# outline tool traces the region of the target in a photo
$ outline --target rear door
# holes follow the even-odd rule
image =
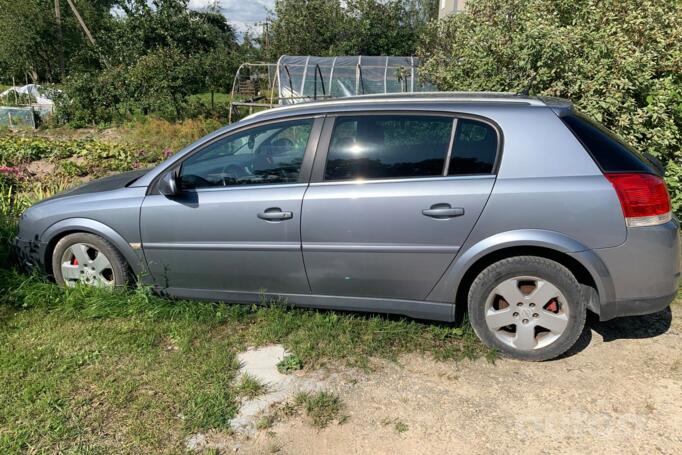
[[[499,133],[491,123],[477,119],[418,113],[374,113],[330,116],[326,120],[314,164],[312,180],[304,198],[302,212],[302,246],[306,270],[313,294],[410,299],[423,299],[438,281],[471,231],[491,192],[498,153]]]

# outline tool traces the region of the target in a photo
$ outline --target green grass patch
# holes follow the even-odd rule
[[[253,399],[258,397],[268,392],[268,388],[266,384],[261,383],[258,379],[248,374],[243,374],[241,377],[236,389],[237,394],[241,397],[247,399]]]
[[[344,407],[343,403],[339,396],[333,393],[325,391],[315,392],[302,392],[296,395],[294,399],[294,404],[303,408],[312,426],[319,428],[324,428],[336,420],[339,424],[344,423],[347,418],[342,414]]]
[[[302,369],[303,365],[300,359],[296,355],[292,354],[286,356],[277,364],[277,368],[280,373],[284,374],[288,374],[294,371]]]
[[[231,99],[231,95],[226,93],[221,93],[215,92],[213,95],[215,104],[229,105]],[[211,102],[211,92],[204,92],[198,94],[192,95],[188,98],[192,99],[196,99],[209,106]]]

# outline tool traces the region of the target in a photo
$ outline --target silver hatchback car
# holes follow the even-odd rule
[[[119,286],[136,275],[170,296],[238,302],[258,302],[262,295],[282,297],[296,306],[401,314],[416,318],[454,321],[456,304],[466,305],[473,330],[488,345],[511,357],[528,360],[552,359],[570,349],[583,329],[588,308],[604,321],[618,316],[652,313],[666,308],[676,295],[680,273],[679,223],[674,216],[659,164],[631,150],[603,127],[580,114],[566,100],[487,93],[439,93],[404,96],[371,96],[295,105],[261,112],[203,138],[151,170],[137,171],[97,180],[34,205],[23,214],[16,242],[22,264],[44,271],[62,285]]]

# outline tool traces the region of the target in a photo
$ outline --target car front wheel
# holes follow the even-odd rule
[[[123,286],[127,283],[129,274],[127,265],[124,259],[114,246],[104,239],[96,235],[88,233],[75,233],[66,236],[59,240],[54,249],[52,259],[52,269],[55,280],[59,285],[71,287],[81,284],[97,287],[112,287]]]
[[[561,264],[545,258],[533,256],[519,256],[502,260],[491,265],[482,271],[472,284],[468,295],[468,307],[469,319],[475,332],[484,343],[510,357],[523,360],[540,361],[557,357],[573,346],[583,330],[586,314],[586,303],[579,284],[571,272]]]

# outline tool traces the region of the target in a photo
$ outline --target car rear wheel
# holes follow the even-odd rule
[[[75,233],[66,236],[57,243],[53,252],[52,261],[52,268],[55,280],[61,286],[73,287],[80,283],[88,286],[111,288],[125,285],[128,280],[129,272],[127,264],[119,252],[106,240],[96,235],[88,233]]]
[[[559,356],[573,346],[583,330],[586,314],[586,301],[582,294],[580,285],[570,271],[562,265],[546,258],[531,256],[520,256],[505,259],[491,265],[482,271],[472,284],[468,298],[469,319],[475,332],[484,343],[510,357],[523,360],[538,361],[550,359]]]

